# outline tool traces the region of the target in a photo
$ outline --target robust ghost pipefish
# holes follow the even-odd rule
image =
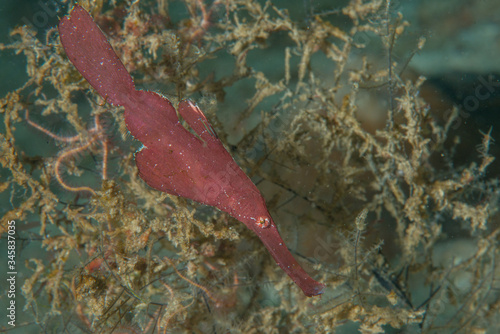
[[[277,263],[302,290],[306,296],[321,295],[325,286],[311,278],[302,268],[286,247],[258,189],[236,163],[224,147],[202,111],[192,102],[185,100],[179,103],[178,112],[197,135],[193,134],[182,126],[174,108],[168,99],[154,92],[136,89],[132,78],[112,48],[109,42],[88,12],[79,5],[75,5],[70,14],[62,18],[59,24],[60,39],[68,57],[75,67],[90,84],[106,101],[115,106],[123,106],[126,126],[135,139],[140,141],[144,146],[134,155],[140,176],[151,187],[160,191],[194,200],[200,203],[216,207],[242,222],[259,237]]]

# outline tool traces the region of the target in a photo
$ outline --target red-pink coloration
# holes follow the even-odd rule
[[[146,183],[155,189],[219,208],[245,224],[258,235],[277,263],[308,296],[323,294],[324,285],[313,280],[301,267],[286,247],[267,209],[263,198],[257,188],[235,162],[216,135],[205,116],[197,106],[189,101],[179,102],[178,112],[198,136],[194,135],[182,126],[175,111],[169,100],[154,92],[136,90],[133,80],[101,31],[87,12],[77,4],[68,16],[64,17],[59,24],[60,39],[69,58],[76,68],[107,102],[125,107],[125,123],[131,134],[145,146],[135,156],[140,176]]]

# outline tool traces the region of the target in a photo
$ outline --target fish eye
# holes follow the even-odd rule
[[[256,224],[261,228],[266,228],[270,227],[271,223],[270,219],[267,217],[259,217],[257,220]]]

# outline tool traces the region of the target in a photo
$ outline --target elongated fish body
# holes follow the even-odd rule
[[[179,121],[176,111],[168,99],[154,92],[136,89],[132,78],[112,48],[107,39],[88,13],[80,5],[75,5],[69,16],[63,17],[59,24],[60,39],[70,61],[100,95],[112,105],[124,107],[126,125],[131,134],[144,145],[136,154],[135,158],[140,177],[151,187],[160,191],[194,200],[198,202],[216,207],[242,222],[250,229],[256,233],[277,263],[303,291],[306,296],[323,294],[324,285],[311,278],[296,261],[285,245],[258,189],[233,159],[224,147],[202,111],[191,101],[180,101],[178,108],[179,113],[197,135],[186,130]]]

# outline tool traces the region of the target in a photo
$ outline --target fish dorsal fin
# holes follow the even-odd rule
[[[219,139],[217,135],[206,117],[196,104],[188,100],[184,100],[179,103],[178,111],[181,116],[201,139],[207,143],[214,143],[221,144]]]

